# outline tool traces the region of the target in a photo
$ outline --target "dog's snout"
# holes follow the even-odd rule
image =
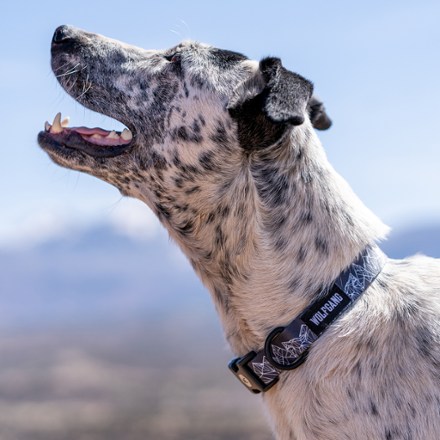
[[[62,25],[57,28],[54,33],[52,41],[52,44],[55,45],[61,44],[71,40],[72,36],[72,33],[69,27],[70,26]]]

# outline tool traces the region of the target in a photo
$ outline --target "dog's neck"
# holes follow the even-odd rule
[[[279,145],[264,151],[252,151],[230,182],[228,189],[215,202],[218,209],[217,222],[204,214],[202,208],[197,215],[199,224],[190,239],[170,231],[189,258],[194,268],[210,291],[224,327],[227,339],[236,354],[241,355],[249,351],[261,348],[268,333],[274,327],[288,323],[299,312],[310,303],[314,296],[325,286],[331,284],[343,269],[352,262],[365,246],[384,236],[387,229],[360,201],[341,177],[336,173],[328,162],[318,139],[309,124],[297,128]]]

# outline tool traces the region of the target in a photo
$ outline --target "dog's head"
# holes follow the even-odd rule
[[[39,143],[55,162],[63,166],[92,174],[118,187],[122,193],[141,198],[149,204],[162,220],[170,221],[176,210],[184,210],[188,200],[200,191],[201,183],[213,193],[212,182],[230,181],[232,174],[241,171],[243,160],[255,151],[266,149],[281,142],[293,130],[305,125],[326,130],[331,124],[321,102],[314,97],[312,84],[301,76],[286,69],[278,58],[266,58],[258,63],[240,54],[193,42],[184,42],[168,50],[144,50],[68,26],[61,26],[55,32],[52,43],[52,68],[63,88],[75,99],[86,107],[111,117],[125,124],[127,128],[122,133],[98,128],[70,127],[59,118],[39,134]]]

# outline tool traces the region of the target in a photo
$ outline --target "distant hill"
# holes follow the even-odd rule
[[[186,307],[190,309],[195,307],[213,311],[209,296],[176,245],[170,242],[165,231],[148,240],[136,240],[123,235],[109,225],[103,224],[85,230],[49,240],[31,248],[5,251],[0,251],[0,327],[51,321],[68,322],[80,315],[83,321],[113,319],[131,314],[146,316],[168,313]],[[418,253],[440,258],[440,225],[421,226],[395,232],[380,246],[391,258],[401,258]]]
[[[392,258],[402,258],[419,253],[433,257],[440,258],[440,225],[426,225],[424,226],[416,226],[402,230],[398,230],[391,233],[389,240],[385,241],[381,246],[384,251]]]
[[[100,225],[69,235],[52,239],[31,248],[4,251],[0,251],[0,326],[28,324],[51,321],[67,322],[76,319],[76,315],[80,315],[83,321],[112,319],[132,314],[149,316],[196,304],[210,307],[209,298],[184,257],[174,244],[170,243],[165,232],[147,241],[136,241],[119,233],[109,225]]]

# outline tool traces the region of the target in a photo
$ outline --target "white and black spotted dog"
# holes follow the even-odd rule
[[[71,127],[58,116],[39,135],[39,144],[58,165],[92,174],[116,186],[123,194],[141,199],[150,207],[177,242],[212,295],[232,350],[241,358],[230,366],[246,386],[262,393],[277,439],[318,440],[435,440],[440,438],[440,261],[420,256],[404,260],[376,264],[380,254],[373,245],[387,234],[387,228],[359,200],[328,162],[314,129],[331,126],[322,104],[312,96],[312,85],[306,79],[285,69],[276,57],[254,62],[240,54],[189,41],[167,50],[145,50],[64,25],[56,30],[52,43],[52,68],[65,91],[86,107],[119,120],[128,127],[122,133],[95,128]],[[283,371],[290,361],[308,352],[307,361],[292,371]],[[293,335],[276,346],[274,340],[286,333],[285,325]],[[359,290],[355,298],[346,290],[348,284]],[[296,335],[291,322],[302,323]],[[360,273],[373,273],[365,283]],[[334,282],[348,276],[346,284]]]

